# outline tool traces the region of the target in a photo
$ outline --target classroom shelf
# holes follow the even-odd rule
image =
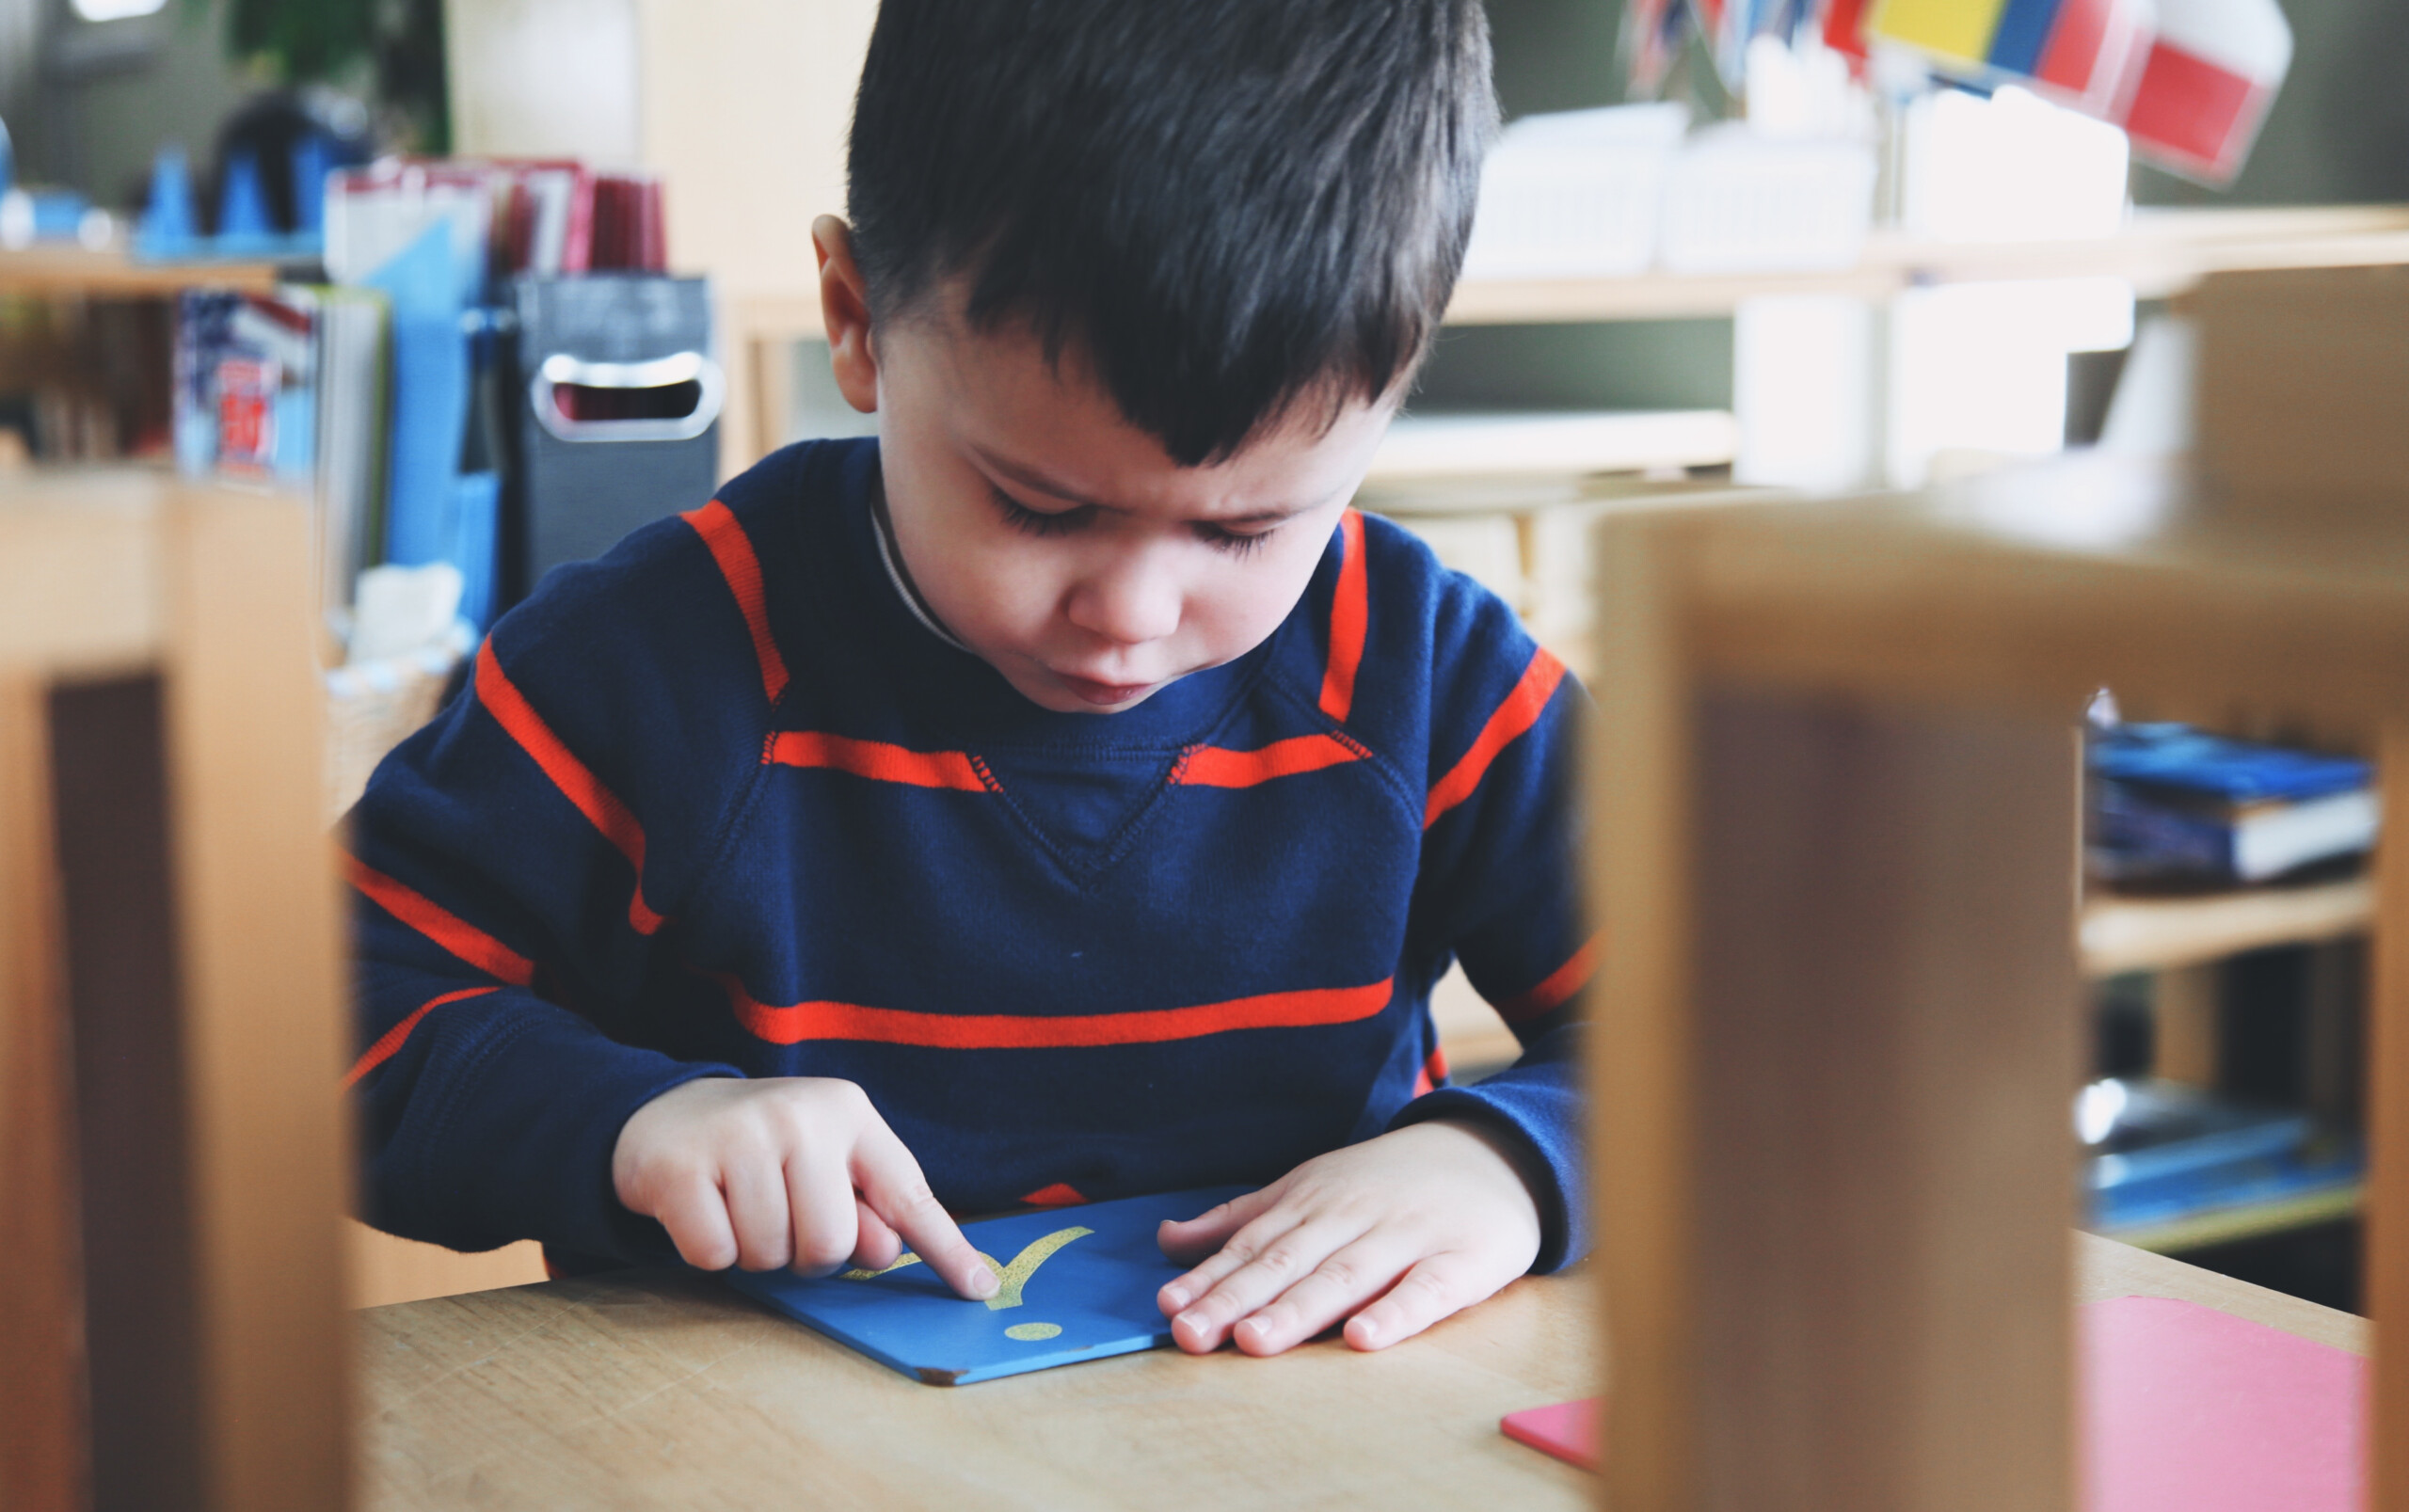
[[[1445,319],[1454,326],[1657,319],[1730,315],[1746,300],[1766,296],[1823,294],[1881,301],[1913,287],[1949,282],[2104,277],[2128,280],[2142,298],[2160,298],[2182,292],[2210,273],[2248,269],[2366,265],[2409,262],[2409,206],[2343,206],[2271,210],[2163,210],[2136,212],[2122,232],[2109,237],[1998,243],[1948,243],[1878,231],[1870,236],[1857,266],[1833,271],[1704,276],[1654,272],[1628,277],[1575,279],[1468,280],[1460,285]]]
[[[2128,279],[2141,297],[2159,298],[2180,293],[2212,271],[2409,263],[2409,205],[2137,210],[2124,230],[2114,236],[1995,243],[1941,242],[1879,231],[1870,236],[1857,266],[1831,271],[1712,275],[1651,272],[1624,277],[1564,279],[1468,279],[1460,284],[1445,317],[1451,326],[1642,320],[1731,315],[1744,301],[1765,296],[1827,294],[1879,301],[1913,287],[1945,282],[2102,277]],[[817,292],[746,294],[732,301],[733,324],[750,340],[793,340],[822,335]]]
[[[2105,1238],[2158,1253],[2174,1254],[2238,1241],[2289,1233],[2357,1216],[2364,1204],[2364,1183],[2353,1183],[2274,1200],[2210,1210],[2177,1220],[2120,1230],[2102,1231]]]
[[[138,263],[121,249],[92,250],[79,246],[41,245],[21,249],[0,250],[0,294],[132,298],[170,296],[193,286],[264,290],[276,285],[281,270],[274,263],[231,261],[168,263]]]
[[[2131,971],[2155,970],[2202,963],[2242,951],[2281,945],[2313,943],[2347,936],[2369,929],[2375,908],[2373,883],[2364,876],[2308,885],[2257,887],[2208,895],[2168,898],[2096,895],[2082,909],[2078,931],[2083,975],[2095,979]]]

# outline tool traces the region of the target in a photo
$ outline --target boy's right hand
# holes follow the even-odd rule
[[[963,1297],[981,1300],[995,1294],[1000,1282],[933,1195],[917,1162],[855,1083],[834,1078],[706,1078],[681,1084],[643,1106],[624,1124],[614,1150],[613,1176],[617,1198],[629,1210],[662,1221],[686,1263],[709,1270],[735,1265],[756,1272],[788,1266],[806,1274],[826,1274],[846,1264],[877,1270],[894,1263],[905,1244]]]

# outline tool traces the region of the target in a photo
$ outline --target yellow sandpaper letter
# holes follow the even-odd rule
[[[1084,1226],[1073,1226],[1045,1234],[1026,1246],[1008,1265],[981,1250],[977,1254],[998,1275],[999,1290],[985,1302],[992,1311],[1022,1306],[1025,1284],[1046,1259],[1072,1241],[1095,1232]],[[919,1257],[907,1251],[887,1266],[875,1270],[856,1268],[842,1273],[840,1280],[866,1281],[907,1265],[920,1263]]]

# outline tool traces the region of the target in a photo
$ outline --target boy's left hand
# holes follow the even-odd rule
[[[1182,1349],[1199,1353],[1215,1349],[1228,1337],[1249,1355],[1275,1355],[1348,1317],[1344,1337],[1357,1350],[1384,1348],[1489,1296],[1528,1269],[1540,1247],[1540,1218],[1533,1192],[1501,1138],[1476,1124],[1434,1119],[1318,1156],[1274,1183],[1186,1222],[1165,1222],[1158,1236],[1165,1254],[1195,1267],[1162,1287],[1157,1299]]]

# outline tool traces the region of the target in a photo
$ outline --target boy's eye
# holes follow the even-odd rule
[[[1200,523],[1195,528],[1200,538],[1219,549],[1238,555],[1248,554],[1260,548],[1277,526],[1252,533],[1236,533],[1207,523]]]
[[[1093,511],[1092,506],[1079,506],[1058,512],[1043,512],[1027,508],[999,488],[991,487],[992,496],[1006,521],[1012,528],[1035,536],[1051,536],[1068,533],[1085,522]]]

